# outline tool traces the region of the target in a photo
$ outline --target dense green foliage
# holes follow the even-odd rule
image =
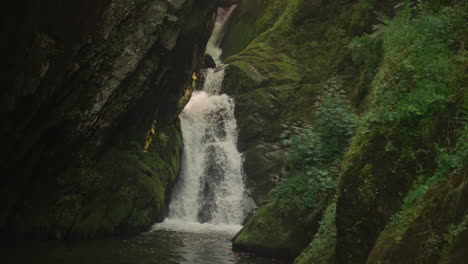
[[[328,197],[330,193],[334,191],[336,186],[336,180],[339,170],[339,163],[344,152],[357,127],[357,117],[347,104],[341,81],[337,79],[332,79],[323,84],[323,91],[318,98],[313,124],[302,126],[292,126],[283,132],[282,137],[287,138],[282,142],[289,149],[287,154],[288,168],[285,179],[273,192],[273,196],[280,210],[285,214],[294,213],[302,213],[306,208],[313,209],[320,200]]]
[[[350,47],[357,62],[364,61],[369,65],[374,65],[375,57],[368,57],[381,44],[384,54],[377,76],[371,73],[372,99],[372,109],[367,113],[362,130],[368,130],[377,127],[380,133],[386,134],[388,139],[385,151],[390,152],[398,151],[389,137],[396,132],[409,138],[423,138],[425,147],[417,146],[401,149],[403,158],[413,159],[417,162],[419,176],[424,177],[425,169],[417,161],[418,156],[430,152],[437,153],[437,172],[423,184],[416,182],[417,189],[404,200],[412,200],[424,190],[466,167],[467,153],[466,136],[467,108],[460,100],[465,88],[461,82],[464,68],[463,63],[466,59],[464,52],[456,41],[468,29],[464,21],[466,9],[446,7],[436,13],[426,5],[420,4],[407,6],[394,20],[384,19],[383,24],[376,26],[376,33],[353,39]],[[442,141],[437,141],[437,132],[448,133],[449,136]],[[449,118],[446,130],[438,127],[443,118]],[[457,140],[461,146],[453,147]]]
[[[440,148],[437,157],[437,169],[433,175],[427,179],[421,177],[414,183],[412,188],[404,200],[401,211],[393,216],[392,220],[395,225],[406,226],[411,219],[415,211],[415,207],[419,199],[433,187],[442,182],[449,180],[456,175],[460,173],[468,167],[468,125],[465,120],[465,126],[461,133],[460,138],[458,138],[458,143],[455,148]],[[397,230],[401,233],[405,231],[403,228]]]
[[[339,242],[337,248],[343,252],[338,260],[344,263],[360,263],[366,259],[370,263],[381,260],[391,264],[405,259],[404,254],[392,255],[393,250],[408,251],[406,257],[417,254],[417,263],[424,263],[440,256],[443,239],[434,239],[446,230],[448,221],[457,223],[465,208],[449,203],[464,184],[459,182],[459,176],[466,168],[466,110],[464,78],[464,63],[466,59],[463,44],[463,37],[466,31],[466,5],[436,8],[407,2],[398,6],[400,12],[392,19],[381,17],[382,23],[374,27],[374,33],[355,38],[350,45],[355,62],[364,66],[378,65],[377,72],[364,67],[365,79],[370,90],[366,114],[343,164],[337,219],[338,230],[351,230],[350,235]],[[445,199],[445,218],[437,217],[431,203],[438,199]],[[413,235],[415,230],[425,230],[425,235]],[[452,185],[453,191],[443,188]],[[345,255],[344,249],[351,251]],[[361,243],[354,242],[359,238]]]
[[[369,36],[365,36],[356,40],[367,43],[362,45],[372,45],[376,42],[381,42],[384,54],[383,61],[378,74],[373,81],[372,85],[374,89],[372,95],[374,108],[368,118],[372,121],[391,122],[396,121],[403,122],[415,118],[422,117],[427,118],[432,116],[439,111],[451,100],[451,89],[457,85],[463,72],[463,67],[460,63],[460,58],[454,50],[454,37],[465,30],[464,19],[460,9],[446,8],[436,14],[432,13],[415,18],[411,14],[411,9],[407,9],[393,20],[384,20],[384,24],[378,26],[376,32]],[[371,64],[372,60],[361,58]]]

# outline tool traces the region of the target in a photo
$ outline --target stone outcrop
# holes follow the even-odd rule
[[[6,203],[0,210],[0,230],[10,236],[46,238],[90,237],[102,234],[132,232],[142,230],[163,217],[172,187],[179,170],[182,143],[176,115],[187,99],[186,89],[191,89],[192,73],[198,71],[203,59],[204,51],[214,20],[217,1],[185,0],[116,0],[82,1],[64,4],[59,1],[41,1],[31,0],[7,5],[3,12],[9,14],[2,16],[3,36],[0,48],[4,54],[2,77],[4,83],[1,95],[0,115],[3,121],[0,130],[2,148],[0,154],[2,177],[1,197]]]

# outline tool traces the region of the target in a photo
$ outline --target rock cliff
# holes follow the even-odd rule
[[[218,1],[176,0],[111,0],[68,2],[31,0],[7,4],[3,11],[1,48],[3,55],[1,103],[0,112],[2,120],[0,162],[2,174],[1,199],[6,202],[0,211],[0,231],[14,237],[59,238],[77,237],[86,238],[101,234],[135,232],[146,228],[164,216],[172,187],[179,170],[182,143],[177,118],[178,113],[190,96],[192,73],[198,71],[211,30]]]

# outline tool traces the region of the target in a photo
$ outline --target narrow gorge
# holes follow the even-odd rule
[[[2,173],[0,223],[4,263],[215,264],[465,264],[468,259],[468,133],[467,60],[468,4],[462,0],[105,0],[57,1],[30,0],[6,3],[1,15],[2,88],[0,94],[0,168]]]

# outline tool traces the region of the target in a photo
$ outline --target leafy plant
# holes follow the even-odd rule
[[[444,236],[444,240],[449,244],[453,243],[455,239],[461,235],[461,234],[467,230],[468,230],[468,215],[465,215],[465,216],[459,224],[452,224],[447,232]]]
[[[329,159],[333,159],[343,154],[343,152],[354,134],[357,127],[357,117],[346,102],[346,97],[342,87],[342,81],[338,79],[331,79],[325,84],[325,88],[316,105],[317,109],[316,117],[317,131],[323,144],[323,154]]]
[[[169,14],[166,15],[168,20],[171,22],[176,22],[180,19],[179,18],[173,15]]]
[[[335,78],[326,82],[316,105],[316,111],[313,124],[299,124],[291,127],[283,132],[282,136],[284,145],[290,149],[287,154],[288,164],[288,169],[285,180],[279,184],[274,191],[273,198],[277,203],[280,210],[285,213],[290,212],[295,212],[299,213],[306,209],[313,209],[319,201],[335,188],[339,162],[357,127],[357,117],[347,104],[341,80]]]

